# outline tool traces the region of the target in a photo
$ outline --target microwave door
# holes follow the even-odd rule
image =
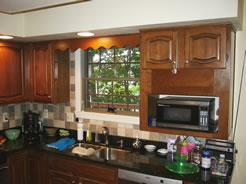
[[[185,129],[200,129],[200,119],[199,106],[184,105],[162,104],[158,104],[157,107],[157,126],[164,127],[176,128]]]

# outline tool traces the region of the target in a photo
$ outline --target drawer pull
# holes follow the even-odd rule
[[[71,183],[74,184],[76,183],[74,179]]]

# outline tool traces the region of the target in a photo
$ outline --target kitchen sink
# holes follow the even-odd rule
[[[81,156],[93,156],[101,159],[108,160],[114,160],[119,159],[122,157],[124,157],[124,155],[131,152],[130,150],[126,150],[122,149],[109,147],[102,145],[97,145],[86,143],[77,143],[65,149],[64,152],[75,154]]]

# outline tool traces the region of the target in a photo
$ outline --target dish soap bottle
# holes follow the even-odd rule
[[[83,141],[83,125],[82,121],[79,121],[78,117],[77,119],[76,117],[77,125],[77,139],[79,142]]]
[[[92,137],[91,130],[89,127],[86,133],[86,141],[91,142],[92,141]]]
[[[140,142],[139,138],[137,134],[136,139],[133,143],[132,146],[134,150],[139,151],[140,151],[141,147],[141,140]]]

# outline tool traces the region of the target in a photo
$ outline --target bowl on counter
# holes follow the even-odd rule
[[[151,152],[155,151],[156,147],[155,145],[146,145],[143,147],[147,150],[145,151]]]
[[[57,128],[45,128],[45,133],[46,131],[47,136],[55,136],[57,131]]]
[[[6,136],[9,140],[15,140],[19,137],[20,133],[20,129],[7,129],[9,130],[5,130],[4,132]]]

